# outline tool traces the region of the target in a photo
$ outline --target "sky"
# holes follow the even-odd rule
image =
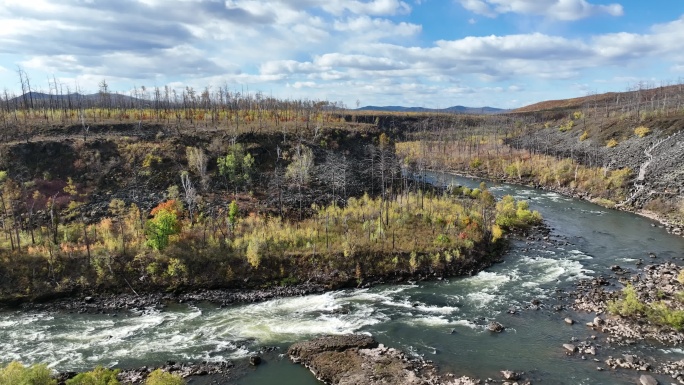
[[[225,88],[237,92],[268,95],[284,99],[325,100],[344,103],[347,107],[396,105],[441,108],[455,106],[514,108],[545,100],[583,96],[593,93],[625,90],[642,82],[655,85],[677,82],[684,77],[684,0],[199,0],[0,0],[0,89],[20,94],[19,69],[30,77],[32,89],[49,92],[51,82],[85,93],[95,93],[103,79],[112,91],[127,93],[141,86],[199,90]]]

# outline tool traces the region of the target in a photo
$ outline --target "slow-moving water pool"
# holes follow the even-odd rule
[[[362,290],[348,290],[221,308],[211,305],[177,305],[166,309],[120,316],[7,312],[0,313],[0,363],[18,359],[26,363],[44,362],[58,370],[83,370],[99,365],[125,367],[160,364],[168,360],[191,361],[241,359],[263,346],[287,346],[293,342],[323,334],[360,332],[372,334],[382,343],[434,361],[442,370],[483,378],[500,378],[499,369],[526,371],[533,381],[551,384],[634,384],[638,372],[596,371],[602,363],[566,356],[562,345],[573,338],[586,339],[593,333],[584,325],[593,315],[553,310],[551,305],[557,303],[558,289],[571,290],[577,280],[608,273],[611,264],[633,269],[639,257],[649,264],[648,252],[658,255],[657,263],[675,258],[678,264],[684,256],[684,238],[669,235],[662,229],[651,226],[652,221],[627,213],[609,210],[586,202],[566,198],[554,193],[514,185],[496,185],[489,188],[498,196],[510,194],[519,199],[529,199],[531,207],[541,212],[557,242],[532,242],[516,241],[504,261],[474,276],[412,285],[381,286]],[[239,380],[239,384],[318,384],[308,372],[284,359],[273,359]],[[600,351],[601,362],[609,355],[638,352],[641,356],[675,360],[684,358],[684,352],[653,346],[639,346]],[[474,187],[481,181],[430,173],[429,178]],[[491,319],[501,323],[507,328],[502,334],[492,334],[485,329]],[[545,304],[540,310],[524,310],[534,298]],[[562,322],[567,315],[577,321],[573,326]],[[511,306],[520,309],[516,314],[507,314]]]

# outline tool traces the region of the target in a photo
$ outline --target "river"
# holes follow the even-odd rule
[[[565,355],[562,345],[574,338],[585,340],[593,333],[584,324],[592,319],[594,315],[552,310],[560,290],[571,290],[578,279],[610,273],[609,266],[617,264],[632,270],[640,257],[650,264],[649,252],[657,254],[656,262],[675,260],[679,265],[684,254],[684,238],[670,235],[647,219],[628,213],[611,210],[553,193],[520,186],[502,184],[489,187],[498,196],[510,194],[519,199],[528,199],[532,209],[539,210],[552,230],[551,237],[555,242],[532,242],[516,241],[502,262],[474,276],[410,285],[379,286],[370,289],[342,291],[221,308],[208,304],[198,306],[176,305],[160,311],[150,310],[138,314],[117,316],[27,312],[0,312],[0,363],[18,360],[29,363],[44,362],[58,370],[83,370],[98,365],[125,367],[160,364],[168,360],[187,361],[242,359],[263,346],[278,346],[284,350],[289,344],[321,334],[361,332],[371,334],[383,343],[432,360],[442,369],[461,375],[500,379],[499,370],[526,371],[533,383],[566,384],[634,384],[638,372],[598,370],[604,364]],[[276,356],[237,381],[238,384],[314,385],[319,383],[304,369]],[[610,354],[637,353],[643,357],[676,360],[684,358],[684,351],[648,345],[599,350],[601,362]],[[479,180],[430,173],[429,179],[477,187]],[[495,320],[507,327],[502,334],[492,334],[485,329],[489,320]],[[540,310],[524,309],[536,298],[544,304]],[[578,322],[566,325],[562,319],[569,316]],[[511,306],[521,310],[516,314],[507,314]]]

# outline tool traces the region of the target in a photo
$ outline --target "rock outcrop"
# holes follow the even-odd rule
[[[303,342],[293,344],[288,350],[288,355],[293,362],[302,364],[311,370],[317,378],[327,384],[338,385],[379,385],[383,384],[402,385],[470,385],[479,383],[479,381],[466,377],[456,378],[452,375],[442,376],[438,374],[436,368],[429,363],[420,359],[409,358],[401,351],[383,346],[370,336],[362,335],[342,335],[340,336],[326,336]]]

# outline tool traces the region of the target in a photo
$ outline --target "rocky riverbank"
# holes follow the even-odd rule
[[[302,364],[306,367],[322,382],[333,385],[379,385],[383,384],[404,385],[471,385],[480,384],[479,380],[467,377],[458,378],[452,374],[440,375],[435,366],[424,360],[410,357],[395,349],[386,347],[367,335],[343,335],[341,336],[326,336],[303,342],[293,344],[288,350],[288,355],[293,362]]]
[[[594,313],[598,316],[586,326],[610,335],[606,342],[618,344],[631,344],[641,340],[650,340],[669,345],[676,346],[684,343],[684,333],[669,326],[658,325],[639,315],[627,317],[608,314],[608,307],[611,302],[618,300],[621,296],[621,291],[615,290],[615,286],[610,286],[608,278],[598,277],[591,280],[583,280],[578,283],[578,289],[571,295],[575,298],[572,308],[578,311]],[[676,310],[682,310],[684,306],[678,298],[684,290],[684,285],[677,279],[682,268],[672,263],[667,262],[662,264],[648,265],[636,274],[630,274],[618,265],[611,268],[615,273],[615,279],[625,286],[629,285],[633,287],[640,302],[647,306],[651,306],[656,303],[662,303]]]
[[[554,184],[544,185],[539,184],[527,177],[519,178],[511,177],[505,174],[492,175],[482,172],[477,172],[458,170],[449,170],[447,173],[463,177],[477,179],[482,179],[498,183],[504,183],[529,187],[531,188],[554,192],[564,196],[587,201],[596,204],[604,206],[604,202],[588,193],[580,190],[562,186],[560,187]],[[665,229],[668,233],[684,237],[684,223],[674,221],[652,211],[638,207],[626,205],[615,205],[607,208],[633,213],[648,218],[660,224],[652,226],[658,226]],[[434,172],[440,172],[444,170],[430,170]]]
[[[263,362],[281,360],[282,356],[280,348],[269,346],[261,348],[248,357],[230,361],[204,362],[184,362],[168,361],[162,365],[152,366],[145,366],[138,368],[121,368],[116,378],[123,384],[134,385],[144,384],[150,373],[157,369],[185,378],[188,384],[205,385],[228,384],[236,384],[241,378],[250,373]],[[77,372],[60,372],[55,377],[59,385],[64,385],[67,380],[72,378],[78,374]]]
[[[171,361],[157,367],[151,367],[145,366],[140,368],[130,369],[124,369],[119,372],[117,379],[123,384],[143,384],[151,372],[157,369],[185,378],[192,378],[210,376],[217,378],[229,379],[239,377],[241,372],[244,372],[244,368],[245,364],[237,365],[232,362],[227,362],[177,363]],[[59,385],[64,385],[66,381],[76,376],[79,373],[73,372],[65,372],[57,374],[56,378]]]
[[[595,362],[597,370],[630,370],[638,373],[636,383],[642,385],[655,385],[665,383],[667,377],[679,384],[684,384],[684,360],[671,360],[662,358],[655,358],[648,354],[643,355],[634,353],[634,346],[651,346],[660,349],[667,349],[680,346],[684,341],[684,330],[656,323],[643,314],[624,316],[613,314],[609,311],[610,304],[622,299],[624,295],[621,289],[628,286],[634,289],[638,302],[648,307],[658,304],[665,305],[675,311],[684,309],[684,305],[680,300],[684,287],[678,278],[683,268],[670,262],[646,265],[639,259],[636,270],[615,265],[611,267],[613,273],[609,276],[600,276],[578,282],[576,290],[569,295],[569,307],[576,311],[584,313],[592,313],[595,317],[585,325],[593,332],[604,333],[605,337],[593,333],[587,341],[577,341],[563,346],[568,355],[581,356],[582,360],[591,359]],[[656,259],[657,255],[651,254],[652,261]]]
[[[253,289],[197,290],[185,293],[160,293],[128,294],[108,294],[79,297],[68,297],[41,303],[33,302],[25,302],[20,305],[22,310],[35,311],[61,311],[77,313],[102,314],[115,314],[123,312],[144,312],[153,309],[161,309],[172,303],[191,303],[210,302],[222,307],[237,303],[248,303],[259,302],[277,298],[300,296],[324,292],[326,288],[322,285],[305,283],[291,286],[277,286],[261,289]]]

